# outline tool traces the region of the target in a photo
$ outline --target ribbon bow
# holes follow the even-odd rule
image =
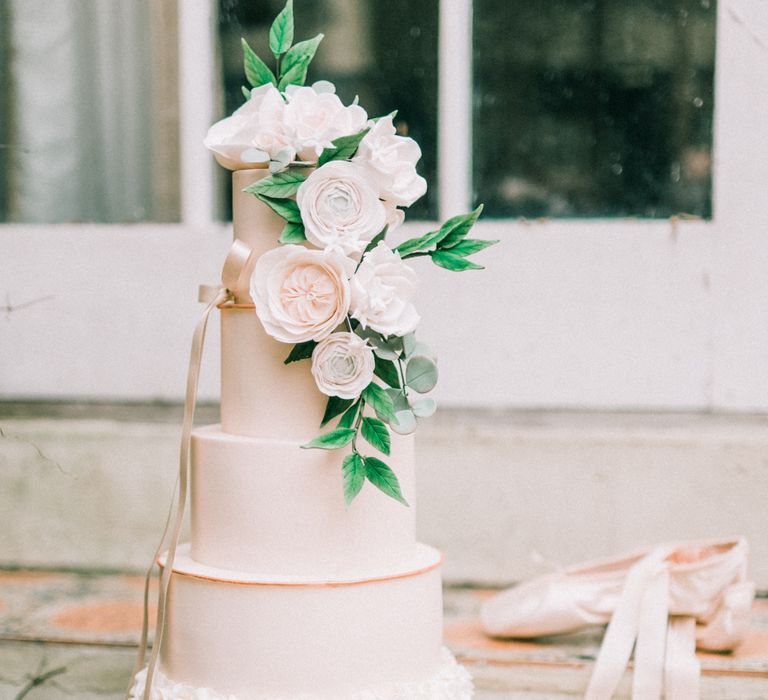
[[[148,607],[150,583],[155,564],[163,549],[169,530],[171,534],[160,582],[155,637],[148,665],[143,700],[151,700],[152,681],[165,629],[168,590],[183,521],[189,481],[191,436],[194,419],[201,363],[207,325],[211,311],[222,303],[248,293],[248,261],[252,252],[249,246],[237,239],[233,243],[225,259],[221,276],[222,282],[219,286],[200,285],[198,299],[207,304],[197,325],[193,335],[187,379],[180,451],[179,471],[177,480],[178,490],[178,501],[174,495],[161,539],[145,577],[142,632],[136,661],[131,679],[131,686],[136,675],[143,666],[147,648],[149,621]],[[126,698],[130,698],[133,691],[129,688]]]

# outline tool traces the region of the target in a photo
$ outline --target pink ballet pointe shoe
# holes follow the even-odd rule
[[[663,696],[677,700],[696,700],[699,696],[700,667],[695,655],[695,648],[723,651],[735,648],[747,633],[755,586],[747,580],[748,545],[744,537],[725,540],[666,544],[621,557],[594,562],[535,579],[497,595],[483,606],[481,617],[485,631],[492,636],[531,637],[574,631],[584,626],[609,622],[586,695],[586,700],[610,700],[634,651],[633,700],[658,700]]]

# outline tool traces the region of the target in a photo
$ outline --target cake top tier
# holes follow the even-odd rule
[[[410,238],[401,235],[404,211],[427,191],[427,183],[416,171],[421,152],[415,140],[396,132],[394,113],[373,118],[355,101],[345,105],[327,80],[305,85],[309,65],[324,36],[294,43],[293,7],[289,0],[270,28],[269,45],[277,68],[275,72],[243,42],[245,76],[250,86],[243,89],[245,103],[230,116],[213,125],[204,141],[221,165],[234,172],[234,234],[252,249],[248,264],[249,290],[236,293],[235,302],[253,302],[254,320],[274,342],[284,344],[286,364],[307,360],[316,391],[328,398],[320,428],[336,424],[307,443],[305,449],[342,449],[345,496],[351,502],[367,479],[386,494],[405,503],[397,478],[385,461],[392,445],[390,431],[408,435],[436,409],[434,399],[422,396],[434,389],[438,374],[435,354],[414,336],[420,319],[415,303],[418,276],[410,260],[422,257],[451,272],[482,268],[468,258],[496,242],[467,238],[483,206]]]

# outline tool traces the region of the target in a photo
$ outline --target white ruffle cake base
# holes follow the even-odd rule
[[[398,684],[386,690],[378,691],[362,691],[353,695],[349,700],[471,700],[475,692],[471,676],[467,670],[457,662],[449,650],[443,648],[441,665],[437,673],[430,679],[421,683]],[[224,695],[208,688],[197,688],[170,680],[156,670],[154,677],[151,698],[155,700],[239,700],[235,695]],[[137,674],[130,696],[132,700],[142,700],[146,681],[146,668]],[[325,700],[320,696],[309,694],[289,696],[257,695],[251,700]]]

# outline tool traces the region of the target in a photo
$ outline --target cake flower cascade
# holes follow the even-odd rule
[[[307,360],[318,391],[329,397],[320,428],[329,428],[301,447],[308,449],[345,450],[341,465],[347,504],[355,498],[367,480],[389,496],[407,505],[395,474],[384,460],[391,451],[391,431],[403,435],[415,431],[418,421],[435,413],[435,401],[425,395],[435,387],[438,377],[436,356],[415,334],[420,318],[414,300],[419,276],[409,262],[420,256],[449,271],[483,269],[469,257],[498,242],[467,237],[483,208],[451,218],[436,229],[394,245],[391,235],[404,220],[404,210],[426,193],[427,182],[416,170],[422,151],[413,139],[397,134],[393,114],[371,119],[359,104],[344,105],[330,82],[320,81],[305,87],[308,67],[324,36],[293,44],[293,0],[289,0],[271,27],[268,44],[277,64],[275,72],[243,41],[245,74],[250,86],[242,88],[246,101],[237,111],[212,126],[204,142],[222,166],[232,170],[269,167],[269,175],[245,189],[286,221],[275,248],[258,258],[249,285],[258,318],[269,337],[291,346],[285,364]]]

